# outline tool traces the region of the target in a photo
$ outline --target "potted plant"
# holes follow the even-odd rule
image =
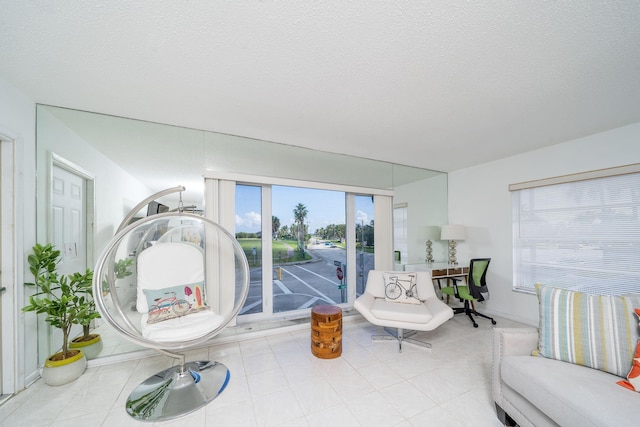
[[[35,287],[35,293],[29,297],[29,304],[22,308],[23,312],[33,312],[46,315],[45,321],[52,326],[60,329],[63,336],[61,351],[49,356],[45,362],[42,375],[44,382],[50,385],[61,385],[74,380],[80,376],[86,368],[87,361],[83,351],[78,349],[70,349],[68,345],[69,335],[73,324],[78,323],[88,312],[87,292],[91,290],[93,272],[87,268],[85,273],[74,273],[70,275],[60,275],[56,272],[57,266],[60,261],[60,252],[50,244],[43,245],[37,244],[33,248],[33,253],[28,256],[29,268],[35,279],[35,283],[25,282],[26,286]]]
[[[93,320],[101,317],[99,312],[96,309],[95,302],[93,298],[92,285],[90,281],[88,284],[84,283],[78,287],[77,291],[78,299],[77,304],[82,308],[77,314],[74,323],[81,325],[83,329],[83,334],[73,339],[69,344],[69,348],[74,349],[80,349],[85,353],[85,357],[89,360],[93,359],[99,355],[103,347],[103,343],[100,334],[95,333],[91,333],[90,327]]]
[[[103,343],[100,334],[95,333],[91,333],[90,327],[93,320],[102,317],[96,308],[91,282],[78,288],[78,304],[86,308],[78,313],[75,323],[82,325],[83,329],[83,334],[73,339],[69,344],[70,348],[83,350],[87,359],[90,360],[98,356],[103,347]],[[117,261],[114,265],[114,275],[116,279],[121,279],[132,274],[129,268],[133,263],[133,259],[128,258]]]

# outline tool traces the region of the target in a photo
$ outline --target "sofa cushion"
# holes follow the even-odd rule
[[[542,356],[601,370],[623,377],[627,375],[632,364],[633,352],[638,336],[637,323],[632,313],[633,307],[640,305],[640,295],[628,296],[613,296],[593,295],[537,284],[536,289],[539,301],[539,338],[538,353]]]
[[[141,321],[141,333],[144,338],[153,342],[184,342],[190,340],[198,339],[210,333],[223,324],[225,318],[208,308],[186,316],[175,317],[161,322],[151,323],[147,322],[148,314],[143,314]]]
[[[556,360],[529,356],[504,356],[500,366],[500,375],[503,382],[522,396],[561,426],[619,426],[636,425],[630,420],[640,420],[640,394],[632,393],[616,384],[617,377],[606,372]]]

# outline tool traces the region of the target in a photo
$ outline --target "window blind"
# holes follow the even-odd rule
[[[617,175],[587,179],[516,190],[512,192],[513,212],[513,233],[514,289],[533,293],[536,282],[594,294],[613,295],[640,293],[640,172]]]

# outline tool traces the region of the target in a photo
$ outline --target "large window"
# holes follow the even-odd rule
[[[640,293],[640,173],[634,168],[625,167],[609,170],[606,174],[602,171],[512,186],[514,263],[514,289],[532,292],[537,282],[589,293],[616,295],[628,293]]]
[[[392,206],[389,191],[381,190],[362,192],[364,188],[307,182],[305,187],[296,186],[299,182],[281,179],[219,173],[216,178],[206,178],[205,185],[207,216],[233,231],[244,250],[250,266],[250,290],[239,320],[246,322],[275,317],[283,319],[305,316],[311,307],[322,304],[343,305],[352,303],[364,289],[368,272],[376,266],[385,269],[392,268],[391,234]],[[374,216],[381,221],[374,228]]]

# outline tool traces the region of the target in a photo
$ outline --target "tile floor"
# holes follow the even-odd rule
[[[465,317],[457,316],[434,331],[420,333],[417,337],[433,343],[431,350],[405,343],[401,354],[395,341],[371,342],[370,335],[383,331],[358,316],[349,316],[343,324],[343,351],[341,357],[329,360],[315,358],[310,351],[310,328],[306,327],[280,332],[276,329],[266,336],[254,337],[246,333],[242,338],[188,352],[187,360],[214,360],[224,363],[231,370],[231,380],[225,391],[206,407],[179,419],[159,423],[137,422],[126,414],[124,404],[130,392],[147,377],[171,365],[174,360],[163,355],[88,368],[76,382],[52,388],[39,381],[0,406],[0,426],[50,426],[54,427],[97,426],[296,426],[477,426],[500,427],[494,411],[490,388],[492,329],[489,321],[480,320],[476,330]],[[498,327],[523,327],[517,323],[497,318]]]

